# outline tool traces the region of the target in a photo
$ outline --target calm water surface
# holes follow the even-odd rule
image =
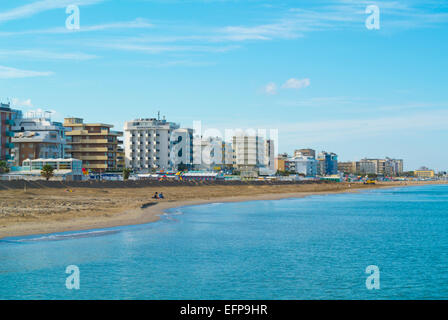
[[[448,186],[425,186],[367,191],[360,194],[343,194],[274,201],[257,201],[242,203],[213,204],[175,209],[158,223],[109,229],[5,239],[0,241],[0,299],[448,299]],[[81,290],[68,290],[65,286],[66,277],[65,270],[68,265],[78,265],[81,273]],[[381,290],[367,290],[365,268],[370,265],[377,265],[381,272]]]

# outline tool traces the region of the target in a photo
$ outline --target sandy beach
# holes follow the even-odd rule
[[[160,215],[170,208],[216,202],[231,202],[261,200],[273,200],[287,198],[297,198],[314,195],[350,192],[357,192],[364,189],[435,184],[439,182],[386,182],[373,185],[364,185],[359,183],[301,184],[296,185],[228,186],[223,185],[129,188],[91,189],[87,188],[65,189],[54,189],[50,188],[21,190],[0,190],[0,238],[18,236],[113,227],[117,226],[142,224],[157,221]],[[150,199],[155,192],[163,192],[166,198],[162,200]],[[141,207],[152,203],[157,203],[142,209]]]

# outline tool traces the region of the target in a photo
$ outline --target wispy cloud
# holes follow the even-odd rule
[[[6,79],[25,78],[36,77],[49,76],[53,75],[53,72],[45,71],[46,72],[39,71],[35,71],[18,69],[10,67],[2,66],[0,66],[0,79]]]
[[[31,99],[27,99],[23,100],[14,97],[14,98],[11,99],[11,105],[16,108],[17,107],[29,107],[27,108],[33,107],[33,105],[31,101]]]
[[[69,5],[91,5],[103,2],[106,0],[42,0],[40,1],[36,1],[4,12],[0,12],[0,23],[20,19],[27,18],[45,11],[56,9],[65,8]]]
[[[27,50],[0,50],[0,57],[10,57],[14,58],[18,57],[23,58],[40,59],[40,60],[44,59],[59,60],[89,60],[93,59],[98,58],[98,56],[89,54],[81,53],[66,53],[52,52],[43,50],[35,49],[29,49]]]
[[[273,82],[269,82],[264,88],[264,92],[269,95],[273,95],[277,94],[277,85]]]
[[[145,19],[139,18],[131,21],[126,21],[94,25],[86,26],[81,24],[80,29],[74,30],[69,30],[65,27],[61,27],[42,29],[20,31],[4,32],[0,32],[0,36],[11,36],[28,35],[63,34],[83,33],[88,32],[95,32],[111,30],[139,29],[151,28],[155,26]]]
[[[310,84],[310,80],[309,78],[299,79],[292,78],[288,80],[282,85],[282,88],[289,89],[300,89],[308,87]]]
[[[124,51],[128,51],[144,53],[149,54],[157,54],[171,52],[202,52],[217,53],[226,52],[238,48],[238,46],[231,45],[227,46],[220,46],[198,45],[146,45],[138,43],[133,42],[132,39],[129,41],[121,39],[123,40],[98,42],[99,41],[92,42],[90,45],[95,47],[112,49]]]

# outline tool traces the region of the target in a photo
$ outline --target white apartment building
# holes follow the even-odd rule
[[[266,140],[262,137],[255,135],[238,135],[233,137],[232,141],[233,155],[233,163],[236,168],[263,167],[275,170],[275,149],[274,140]]]
[[[210,137],[206,138],[195,136],[194,139],[194,164],[196,169],[203,170],[212,170],[218,167],[222,169],[222,168],[234,165],[233,164],[233,155],[232,144],[225,142],[221,137]]]
[[[14,126],[11,128],[14,133],[12,140],[14,146],[12,153],[14,166],[21,166],[23,161],[27,159],[32,159],[44,158],[49,159],[66,158],[65,145],[66,141],[65,134],[65,129],[61,123],[57,122],[52,122],[48,114],[33,114],[23,118],[19,117],[14,120]]]
[[[154,118],[148,119],[139,119],[125,122],[124,131],[124,140],[125,162],[126,167],[131,168],[139,172],[144,173],[150,172],[154,170],[176,170],[180,164],[191,165],[193,157],[192,139],[193,129],[180,129],[178,124]]]
[[[294,170],[296,173],[305,175],[307,177],[315,177],[317,174],[317,170],[318,160],[317,160],[312,156],[299,156],[293,158],[292,161],[294,164]]]
[[[172,131],[170,138],[170,156],[171,166],[173,170],[179,169],[181,165],[191,168],[193,161],[193,129],[185,128],[180,128]]]

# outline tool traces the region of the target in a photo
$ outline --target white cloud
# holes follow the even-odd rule
[[[44,12],[49,10],[65,8],[69,5],[90,5],[99,3],[105,0],[42,0],[40,1],[36,1],[4,12],[0,12],[0,23],[18,19],[27,18],[39,13]]]
[[[289,89],[300,89],[308,87],[310,84],[310,80],[309,78],[299,79],[292,78],[288,80],[282,85],[282,88]]]
[[[273,95],[277,94],[277,85],[275,83],[271,82],[269,83],[265,86],[264,91],[266,94]]]
[[[5,79],[24,78],[35,77],[48,76],[53,75],[53,72],[44,71],[46,72],[37,71],[25,70],[8,67],[4,66],[0,66],[0,79]]]
[[[31,101],[31,99],[21,100],[18,98],[12,98],[11,101],[11,105],[14,107],[33,107],[33,105]]]

